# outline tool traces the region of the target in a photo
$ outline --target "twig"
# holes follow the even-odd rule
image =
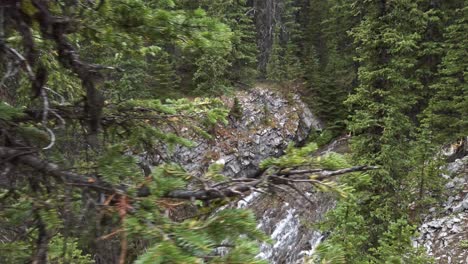
[[[56,139],[55,135],[51,129],[47,127],[45,127],[45,129],[49,135],[50,139],[50,144],[45,147],[41,149],[46,150],[52,148],[54,146]]]
[[[42,99],[43,99],[43,105],[42,120],[42,124],[45,129],[48,133],[50,138],[50,142],[47,146],[42,149],[45,150],[52,148],[54,146],[56,138],[55,139],[55,135],[51,129],[47,127],[48,118],[49,106],[49,102],[46,90],[41,88],[40,90]]]
[[[119,264],[125,264],[126,257],[127,253],[127,249],[128,245],[127,236],[125,231],[122,231],[121,234],[121,249],[119,259]]]
[[[306,200],[313,206],[317,205],[311,200],[301,191],[295,186],[292,184],[287,184],[287,186],[288,186],[298,193],[298,194]]]
[[[357,166],[349,168],[347,168],[331,171],[325,171],[321,172],[319,177],[316,178],[316,180],[321,180],[328,177],[344,174],[354,172],[360,172],[364,171],[380,169],[380,167],[376,166],[369,166],[363,165],[365,166]]]
[[[60,123],[60,128],[63,128],[61,129],[65,128],[66,123],[65,119],[60,116],[57,112],[58,111],[56,111],[52,109],[50,109],[50,112],[59,119]]]
[[[15,75],[18,71],[16,67],[14,67],[11,61],[8,61],[7,66],[6,72],[5,73],[0,82],[0,88],[4,86],[4,84],[8,78],[9,78]]]
[[[304,170],[282,170],[278,172],[278,174],[286,176],[291,175],[303,174],[307,174],[321,172],[326,171],[323,169],[306,169]]]
[[[98,238],[97,239],[98,241],[102,240],[106,240],[120,233],[121,232],[123,232],[123,229],[118,229],[106,235],[101,236]]]
[[[27,61],[24,57],[24,56],[20,54],[17,50],[6,45],[4,45],[4,48],[19,59],[19,60],[23,65],[30,80],[33,81],[35,80],[35,75],[31,67]]]
[[[51,92],[52,93],[56,95],[60,98],[60,102],[59,105],[64,105],[66,101],[63,95],[62,95],[50,88],[46,86],[44,86],[43,89],[44,89]]]
[[[218,187],[222,185],[228,184],[236,182],[249,182],[257,180],[253,178],[240,178],[238,179],[233,179],[226,181],[220,182],[210,187],[214,188],[217,187]]]
[[[271,184],[268,184],[268,186],[279,189],[280,190],[286,193],[287,194],[289,194],[288,190],[284,188],[281,186],[273,184],[269,183]]]

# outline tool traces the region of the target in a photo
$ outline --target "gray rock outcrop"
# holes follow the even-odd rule
[[[198,138],[192,139],[198,143],[195,148],[176,147],[170,159],[182,165],[189,171],[196,173],[201,172],[214,162],[225,164],[223,174],[230,177],[254,177],[258,172],[258,167],[261,161],[269,157],[280,156],[288,145],[293,142],[297,144],[305,140],[311,129],[322,129],[322,124],[312,113],[297,95],[284,96],[277,92],[262,88],[255,88],[249,91],[237,92],[235,96],[222,98],[227,105],[232,107],[234,103],[234,98],[237,98],[242,113],[237,117],[230,117],[230,125],[216,127],[212,140]]]

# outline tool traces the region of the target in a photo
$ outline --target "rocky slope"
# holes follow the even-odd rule
[[[440,175],[448,180],[446,187],[448,198],[443,204],[443,208],[431,208],[431,212],[427,217],[419,229],[420,235],[414,242],[416,246],[424,247],[429,255],[433,256],[438,264],[443,264],[468,263],[468,231],[466,227],[468,226],[468,156],[464,156],[450,163],[446,167],[446,173]]]

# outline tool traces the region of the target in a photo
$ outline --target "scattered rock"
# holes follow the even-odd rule
[[[436,215],[437,209],[433,208],[429,210],[431,213],[426,220],[419,228],[420,236],[415,239],[415,245],[426,249],[427,253],[435,258],[437,263],[451,264],[460,263],[468,263],[468,251],[462,247],[462,241],[468,241],[468,234],[465,227],[468,226],[468,193],[464,191],[467,185],[468,175],[467,167],[468,163],[468,156],[449,163],[445,168],[448,173],[440,176],[450,180],[445,186],[447,190],[448,198],[444,205],[443,211]]]
[[[462,205],[463,209],[466,209],[464,210],[468,209],[468,196],[466,197],[465,198],[462,202]]]

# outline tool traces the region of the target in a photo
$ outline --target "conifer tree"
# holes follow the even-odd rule
[[[306,30],[303,34],[304,40],[309,45],[304,45],[304,62],[306,70],[306,89],[307,97],[313,109],[321,118],[327,122],[328,128],[333,134],[341,133],[345,126],[344,121],[347,117],[348,113],[347,108],[343,105],[346,98],[353,90],[357,83],[357,65],[354,61],[355,52],[355,48],[352,44],[352,39],[348,33],[359,21],[359,17],[355,15],[349,1],[339,1],[311,0],[307,12],[307,19],[303,22]]]
[[[235,82],[244,82],[247,84],[251,83],[256,78],[256,68],[257,47],[255,41],[256,36],[253,20],[253,9],[248,4],[246,0],[242,0],[238,1],[221,1],[225,3],[229,2],[229,7],[219,10],[219,16],[223,18],[223,22],[230,26],[234,34],[232,41],[233,48],[230,56],[231,66],[228,70],[229,73],[228,78]]]
[[[465,116],[468,111],[468,86],[466,83],[466,75],[468,67],[467,50],[468,41],[464,35],[468,28],[466,18],[467,6],[457,8],[453,15],[454,19],[453,23],[445,28],[443,48],[445,53],[439,66],[438,75],[439,79],[430,86],[435,93],[429,102],[429,106],[425,113],[426,117],[424,121],[428,128],[432,133],[435,143],[449,143],[466,136],[466,131],[468,131],[468,121]]]
[[[418,44],[425,27],[424,13],[419,9],[417,3],[406,1],[381,1],[377,3],[367,3],[365,15],[359,25],[352,32],[357,50],[359,69],[359,84],[354,94],[348,98],[347,103],[354,110],[348,127],[354,135],[352,146],[355,159],[359,162],[370,162],[381,167],[379,171],[369,173],[368,182],[357,185],[359,208],[352,217],[357,220],[343,219],[342,228],[346,228],[346,221],[360,221],[348,235],[353,244],[346,245],[350,262],[354,258],[370,261],[376,263],[390,259],[413,263],[422,263],[415,260],[419,257],[411,253],[410,237],[414,229],[407,219],[408,201],[404,201],[404,185],[411,167],[409,153],[411,137],[415,129],[410,116],[411,109],[417,102],[418,94],[414,92],[421,84],[414,74],[418,61],[415,54],[418,49]],[[391,248],[405,249],[409,253],[402,255]],[[360,12],[361,1],[355,1],[355,12]],[[344,217],[343,212],[336,212],[340,217]],[[393,237],[388,241],[384,240],[386,236]],[[346,205],[340,210],[348,210]],[[399,235],[402,239],[393,239]],[[365,257],[358,257],[361,253]]]
[[[186,99],[161,101],[162,93],[176,90],[177,80],[175,72],[183,59],[176,60],[175,52],[191,58],[201,67],[197,70],[199,84],[208,81],[204,76],[211,73],[206,58],[223,58],[231,50],[230,31],[227,26],[200,9],[178,8],[173,1],[147,1],[131,0],[112,3],[81,1],[74,2],[33,0],[19,5],[13,3],[0,4],[0,60],[2,65],[12,65],[17,83],[5,83],[18,92],[12,102],[0,102],[0,154],[2,162],[0,166],[0,223],[2,261],[13,263],[131,263],[194,263],[206,261],[218,263],[230,261],[261,263],[253,258],[256,253],[256,240],[264,237],[255,227],[255,219],[250,211],[232,209],[205,219],[195,217],[185,220],[171,218],[168,213],[172,208],[172,202],[163,197],[169,190],[185,188],[189,174],[179,166],[172,164],[159,164],[151,174],[144,174],[136,158],[166,150],[160,145],[194,145],[191,141],[176,135],[184,126],[203,134],[205,124],[225,123],[228,112],[217,99]],[[214,255],[215,250],[227,240],[235,245],[227,255]],[[218,167],[210,170],[211,175],[219,175]]]
[[[257,47],[255,41],[255,30],[253,22],[253,10],[248,5],[246,0],[234,1],[208,1],[202,0],[201,4],[208,12],[212,16],[218,18],[224,23],[229,26],[232,32],[231,42],[232,44],[232,50],[226,58],[229,65],[226,69],[225,76],[231,83],[231,85],[249,85],[256,77],[256,66]]]
[[[466,42],[460,38],[466,30],[466,20],[460,16],[464,1],[381,1],[377,2],[353,1],[350,5],[352,15],[359,17],[359,24],[351,30],[357,54],[359,85],[346,101],[352,112],[348,127],[353,134],[352,147],[355,160],[379,165],[381,170],[369,172],[365,177],[343,179],[355,189],[352,199],[340,202],[324,223],[324,230],[332,230],[332,235],[318,250],[319,259],[326,261],[336,256],[332,252],[345,252],[340,261],[356,263],[382,263],[386,261],[408,263],[431,263],[422,250],[411,248],[411,240],[420,217],[429,204],[434,203],[444,187],[443,181],[439,175],[440,161],[436,153],[438,144],[455,140],[466,132],[466,119],[459,114],[466,111],[466,91],[463,76],[466,60],[466,51],[457,48],[466,46]],[[333,8],[341,5],[339,0]]]
[[[156,82],[144,84],[154,86],[154,91],[152,91],[152,97],[157,97],[162,98],[166,95],[171,93],[166,93],[169,91],[177,90],[180,80],[176,73],[174,64],[168,52],[162,51],[156,54],[156,59],[150,61],[148,64],[154,64],[154,70],[152,76]]]
[[[266,76],[268,80],[279,82],[289,80],[286,71],[286,66],[283,62],[284,50],[281,46],[279,38],[279,27],[277,26],[275,31],[276,33],[274,37],[270,55],[268,61],[266,68]]]
[[[277,19],[275,27],[271,52],[266,68],[266,75],[267,79],[279,82],[295,81],[303,78],[304,73],[300,59],[298,58],[299,52],[297,41],[300,37],[296,15],[297,11],[294,1],[290,0],[282,0],[277,3]]]

